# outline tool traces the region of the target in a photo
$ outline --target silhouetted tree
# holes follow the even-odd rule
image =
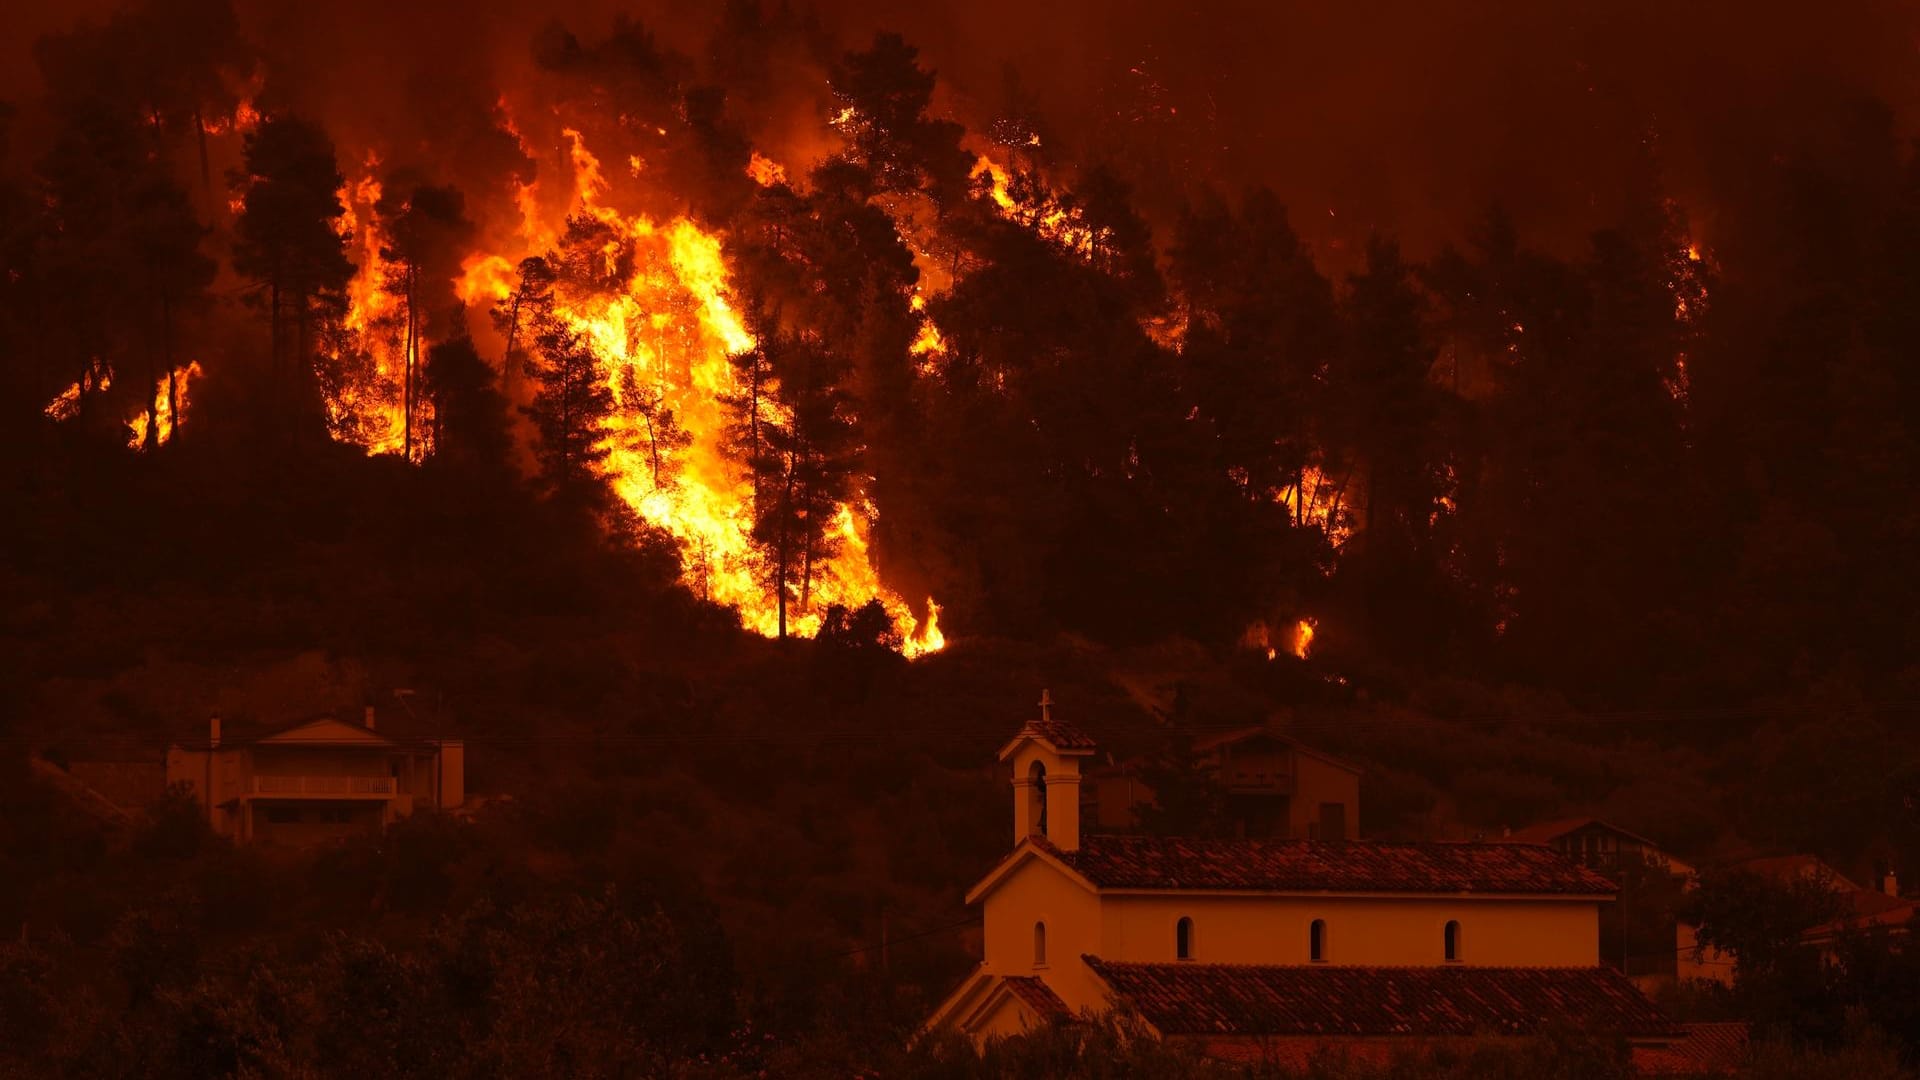
[[[337,165],[333,145],[321,128],[297,117],[277,115],[246,135],[244,165],[230,177],[242,200],[242,211],[234,227],[233,258],[235,268],[263,292],[271,329],[272,369],[283,399],[312,382],[311,345],[315,326],[337,319],[344,308],[343,290],[355,272],[335,224],[345,211],[336,193],[344,182]]]
[[[809,611],[815,566],[839,552],[836,510],[851,494],[852,468],[857,446],[842,384],[845,366],[820,346],[796,337],[765,343],[770,367],[776,378],[786,418],[758,424],[761,453],[752,464],[756,477],[753,535],[761,577],[775,595],[779,636],[786,637],[790,605]]]
[[[420,345],[423,335],[460,333],[452,314],[457,310],[451,282],[474,226],[465,216],[464,196],[452,186],[437,186],[400,179],[388,182],[375,209],[388,226],[389,244],[380,251],[381,257],[398,267],[398,278],[387,285],[403,301],[403,457],[414,458],[416,416],[422,393]]]
[[[462,337],[432,345],[428,353],[424,380],[426,395],[432,404],[434,460],[484,472],[503,472],[510,466],[511,438],[508,401],[498,392],[494,371],[479,356],[470,338]]]
[[[963,130],[958,124],[928,117],[935,75],[917,66],[918,51],[894,33],[879,33],[866,51],[845,54],[831,81],[834,94],[847,111],[837,122],[850,138],[853,157],[870,171],[882,187],[899,192],[924,191],[942,208],[965,201],[972,162],[959,145]]]
[[[505,338],[502,366],[503,391],[511,401],[514,391],[515,374],[526,366],[523,332],[532,320],[551,309],[556,273],[547,258],[532,256],[521,261],[517,268],[517,284],[506,300],[492,310],[491,315],[496,326],[500,328]]]
[[[532,370],[536,389],[531,403],[521,409],[534,423],[540,437],[536,453],[542,484],[561,504],[581,509],[599,506],[605,491],[597,469],[607,456],[605,423],[613,408],[613,395],[601,375],[590,341],[562,319],[548,312],[538,317],[533,326],[533,338],[539,359]]]

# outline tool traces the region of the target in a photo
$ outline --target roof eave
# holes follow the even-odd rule
[[[1027,742],[1033,742],[1045,748],[1050,752],[1063,757],[1092,757],[1097,751],[1090,747],[1061,747],[1048,738],[1028,732],[1022,732],[1012,739],[998,751],[997,760],[1006,761],[1016,754],[1020,746]]]
[[[1097,884],[1031,838],[1025,839],[969,890],[963,901],[969,906],[981,900],[1030,856],[1041,859],[1090,892],[1097,893],[1102,891]]]

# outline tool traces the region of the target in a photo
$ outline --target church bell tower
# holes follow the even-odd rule
[[[999,760],[1010,763],[1014,803],[1014,840],[1017,845],[1036,835],[1063,851],[1074,851],[1080,847],[1080,760],[1094,755],[1094,740],[1072,725],[1053,718],[1050,692],[1042,691],[1039,718],[1030,721],[999,751]]]

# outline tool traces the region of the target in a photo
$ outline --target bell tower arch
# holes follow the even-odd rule
[[[1095,746],[1091,738],[1073,726],[1053,718],[1050,692],[1042,691],[1039,719],[1029,721],[999,753],[999,760],[1010,764],[1014,801],[1014,842],[1016,846],[1033,836],[1041,836],[1062,851],[1077,850],[1080,845],[1080,805],[1079,792],[1081,759],[1093,756]]]

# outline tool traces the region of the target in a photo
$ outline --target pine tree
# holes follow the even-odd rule
[[[427,333],[458,333],[461,329],[446,318],[456,305],[450,283],[473,225],[465,216],[464,198],[456,188],[415,183],[403,180],[389,184],[376,208],[388,227],[390,242],[379,253],[398,269],[398,278],[387,285],[403,303],[403,455],[413,459],[419,404],[424,395],[420,342]]]
[[[336,193],[344,183],[330,138],[317,126],[294,116],[270,118],[245,137],[243,166],[231,178],[243,201],[234,236],[233,264],[263,292],[270,323],[272,368],[283,402],[312,382],[311,346],[317,330],[337,319],[344,310],[344,289],[355,272],[336,224],[345,211]]]
[[[786,637],[791,606],[803,612],[811,609],[815,567],[839,553],[839,537],[833,532],[838,508],[851,494],[857,447],[844,382],[844,365],[815,343],[793,338],[777,338],[765,346],[788,417],[782,422],[763,421],[758,427],[761,450],[752,463],[756,491],[753,535],[761,579],[776,598],[779,634]]]
[[[534,346],[539,359],[531,368],[536,389],[531,403],[521,409],[533,421],[540,437],[536,457],[543,486],[557,502],[576,508],[593,509],[601,503],[605,492],[598,470],[607,457],[606,423],[613,410],[613,393],[604,381],[589,341],[558,316],[544,311],[533,321]]]
[[[503,473],[508,467],[511,444],[508,404],[497,389],[493,371],[478,354],[470,338],[462,337],[434,344],[429,351],[424,376],[424,390],[432,405],[434,460],[476,472]]]

